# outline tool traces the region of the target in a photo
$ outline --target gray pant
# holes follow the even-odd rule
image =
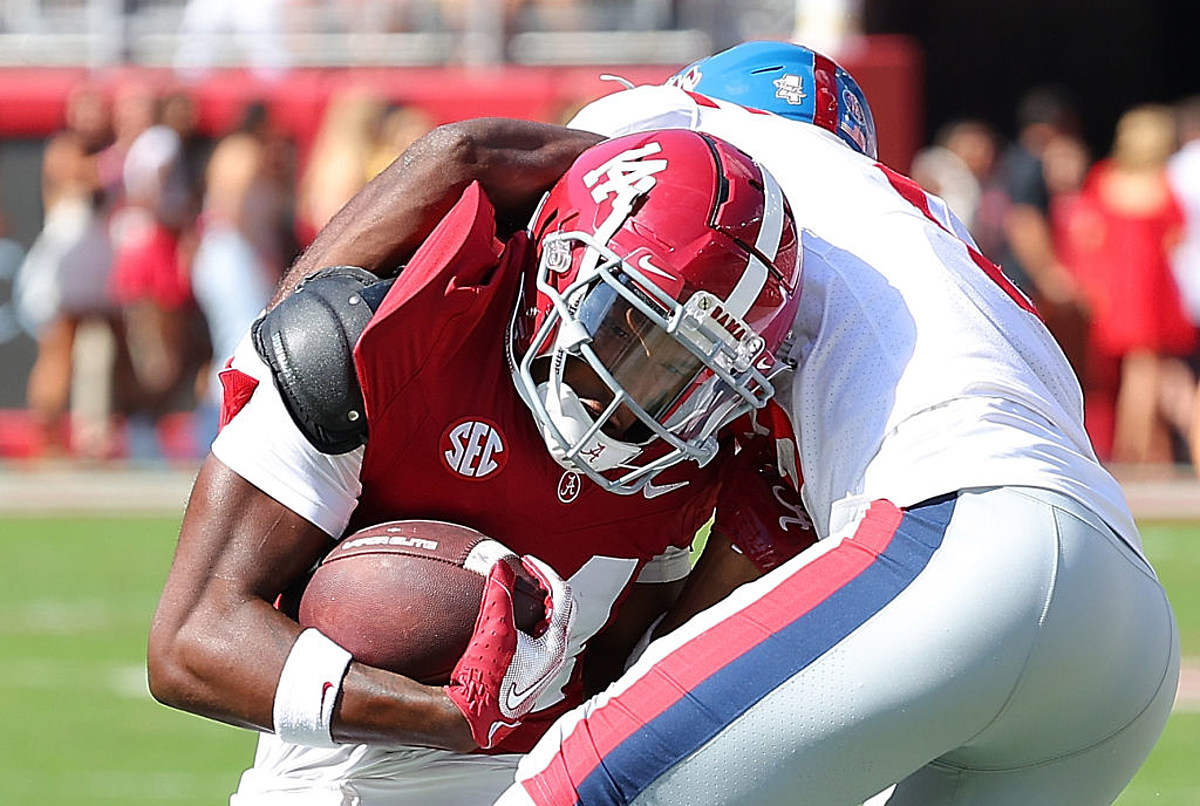
[[[999,806],[1106,804],[1114,800],[1146,758],[1165,725],[1176,691],[1179,663],[1178,633],[1164,591],[1143,560],[1083,506],[1059,494],[1027,487],[963,491],[937,533],[941,545],[904,567],[920,551],[921,535],[876,554],[861,525],[853,538],[826,541],[727,599],[652,646],[609,695],[593,700],[561,722],[522,764],[517,779],[522,782],[564,758],[583,803],[632,801],[638,804],[857,804],[899,781],[888,804]],[[726,721],[704,743],[633,791],[626,773],[682,732],[701,729],[701,718],[668,724],[645,706],[648,690],[669,698],[669,685],[684,686],[683,702],[704,701],[703,712],[719,710],[722,700],[704,688],[734,670],[740,675],[721,695],[734,698],[766,664],[724,665],[703,683],[680,683],[672,658],[704,663],[720,646],[696,653],[708,634],[736,622],[733,638],[771,620],[782,606],[808,607],[803,590],[834,609],[816,629],[836,629],[848,595],[875,595],[837,577],[856,564],[886,576],[913,574],[860,623],[847,624],[845,632],[750,706]],[[628,740],[644,742],[637,754],[619,754],[607,738],[631,713],[647,725]],[[803,651],[811,633],[775,630],[762,644],[776,657]],[[510,790],[508,803],[529,802]]]

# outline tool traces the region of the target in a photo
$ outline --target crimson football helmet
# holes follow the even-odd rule
[[[686,459],[704,465],[717,453],[717,430],[747,411],[764,406],[774,391],[771,378],[787,367],[782,354],[798,306],[801,272],[797,229],[783,192],[767,171],[732,145],[706,134],[679,129],[636,134],[611,139],[586,150],[544,198],[529,228],[536,247],[535,299],[518,304],[510,341],[510,356],[518,389],[533,413],[552,455],[565,467],[581,472],[611,491],[627,494],[638,492],[658,471]]]

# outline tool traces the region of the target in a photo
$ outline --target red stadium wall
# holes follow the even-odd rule
[[[298,141],[302,151],[315,133],[327,100],[337,91],[358,87],[370,88],[386,99],[421,106],[439,123],[479,116],[505,116],[558,122],[582,102],[618,90],[620,84],[599,79],[604,71],[618,74],[636,83],[658,83],[674,70],[666,66],[573,67],[505,67],[493,69],[423,68],[295,70],[278,82],[266,83],[242,71],[216,71],[197,81],[184,84],[166,70],[131,68],[98,74],[70,68],[0,68],[0,137],[43,137],[62,125],[64,100],[71,88],[88,79],[112,91],[128,82],[148,83],[164,92],[177,89],[190,92],[197,101],[202,133],[216,137],[233,127],[248,102],[263,101],[271,108],[275,122]],[[840,60],[860,81],[872,106],[880,136],[881,159],[894,168],[906,171],[923,135],[920,55],[912,41],[899,37],[870,37]]]

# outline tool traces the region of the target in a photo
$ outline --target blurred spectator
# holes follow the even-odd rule
[[[119,210],[125,198],[124,169],[126,156],[135,139],[155,122],[157,113],[157,101],[155,92],[141,81],[132,80],[117,87],[112,98],[112,138],[96,157],[100,188],[104,196],[104,203],[110,211]]]
[[[161,102],[161,122],[176,132],[180,139],[183,180],[190,193],[188,216],[194,217],[199,211],[204,189],[204,177],[212,149],[211,141],[198,132],[198,113],[195,99],[191,93],[185,90],[175,90],[167,94]]]
[[[434,122],[428,113],[418,107],[400,103],[394,103],[387,106],[382,112],[377,123],[370,156],[367,165],[367,175],[371,179],[387,167],[414,142],[433,128]]]
[[[1182,234],[1183,216],[1167,181],[1166,164],[1175,147],[1174,118],[1167,107],[1148,105],[1129,110],[1119,119],[1110,156],[1095,165],[1088,175],[1082,196],[1081,247],[1088,271],[1081,276],[1092,312],[1091,341],[1098,360],[1119,363],[1111,453],[1113,462],[1159,463],[1173,460],[1170,424],[1163,403],[1171,385],[1170,357],[1188,355],[1195,343],[1194,325],[1187,319],[1169,264],[1169,255]]]
[[[374,148],[374,133],[384,107],[383,99],[365,88],[352,88],[334,94],[329,100],[300,181],[297,197],[297,223],[302,241],[307,244],[325,224],[371,177],[369,166]]]
[[[214,358],[200,391],[197,411],[198,447],[206,448],[216,434],[221,392],[218,374],[255,317],[266,305],[290,255],[282,239],[289,202],[288,191],[277,171],[272,170],[272,136],[265,106],[252,103],[238,128],[218,142],[208,164],[198,248],[192,268],[192,290],[206,321]]]
[[[1079,125],[1076,110],[1068,98],[1058,89],[1045,87],[1032,90],[1019,103],[1017,113],[1018,135],[1002,152],[990,186],[985,191],[990,222],[981,225],[991,236],[981,239],[980,246],[1035,303],[1048,328],[1058,341],[1077,374],[1083,374],[1085,367],[1086,306],[1076,282],[1057,255],[1048,218],[1050,201],[1044,173],[1043,160],[1047,146],[1059,137],[1077,135]]]
[[[13,298],[14,282],[24,261],[26,251],[22,245],[10,235],[7,216],[0,208],[0,348],[4,347],[6,343],[20,335],[22,331],[18,318]]]
[[[1062,134],[1052,139],[1046,146],[1043,159],[1043,169],[1050,200],[1050,226],[1055,249],[1061,262],[1081,289],[1088,310],[1089,326],[1083,337],[1083,357],[1078,373],[1084,395],[1085,425],[1098,456],[1104,461],[1111,458],[1117,392],[1120,380],[1119,361],[1106,353],[1097,351],[1091,341],[1089,289],[1097,252],[1103,245],[1104,225],[1090,199],[1084,195],[1083,189],[1093,162],[1091,152],[1080,137],[1070,134]]]
[[[1058,262],[1050,237],[1048,224],[1049,194],[1046,186],[1042,162],[1046,147],[1057,137],[1073,132],[1079,127],[1075,110],[1063,95],[1051,88],[1041,88],[1032,91],[1022,99],[1017,112],[1018,129],[1016,139],[1004,149],[998,167],[998,179],[1006,193],[1009,204],[1003,223],[1003,243],[997,255],[1006,273],[1036,301],[1068,303],[1073,300],[1075,289],[1067,273]]]
[[[132,459],[162,458],[158,429],[161,418],[181,401],[185,389],[190,396],[201,345],[208,346],[201,330],[202,322],[192,298],[188,268],[180,253],[181,240],[193,223],[195,194],[189,185],[184,162],[183,141],[178,131],[161,121],[159,106],[154,102],[148,126],[129,143],[123,166],[124,201],[113,222],[114,249],[113,287],[122,309],[134,372],[131,399],[127,401],[127,432]]]
[[[981,204],[984,182],[992,170],[995,157],[994,139],[985,124],[974,121],[958,121],[943,127],[936,136],[933,143],[916,154],[912,166],[912,178],[928,191],[942,198],[961,221],[974,234]],[[991,145],[991,154],[985,157],[981,145]]]
[[[66,113],[67,126],[47,140],[42,165],[43,227],[29,251],[16,279],[14,294],[17,310],[27,331],[36,336],[37,354],[27,382],[27,402],[35,425],[40,453],[50,456],[66,455],[72,446],[77,454],[97,459],[112,452],[111,417],[112,379],[122,331],[108,287],[112,253],[103,212],[98,157],[108,132],[105,98],[96,88],[83,85],[69,94]],[[74,397],[76,416],[67,421]]]
[[[1182,239],[1173,254],[1172,266],[1188,317],[1194,328],[1200,333],[1200,95],[1182,101],[1178,107],[1178,128],[1181,148],[1168,162],[1168,179],[1184,213],[1185,225]],[[1196,473],[1200,476],[1200,337],[1186,363],[1192,380],[1190,405],[1185,396],[1180,402],[1189,448],[1190,460]]]
[[[939,139],[942,145],[961,160],[979,185],[980,193],[977,204],[968,217],[962,219],[978,241],[981,237],[982,222],[988,219],[991,209],[999,204],[1002,210],[1008,205],[1001,192],[998,197],[992,188],[999,155],[1000,135],[988,124],[978,119],[966,119],[947,125],[940,134]]]

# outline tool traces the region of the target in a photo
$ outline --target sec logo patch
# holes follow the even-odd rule
[[[483,419],[468,418],[453,423],[442,435],[439,446],[442,460],[446,467],[455,474],[470,480],[481,480],[502,471],[507,461],[507,450],[501,434],[495,424]]]

